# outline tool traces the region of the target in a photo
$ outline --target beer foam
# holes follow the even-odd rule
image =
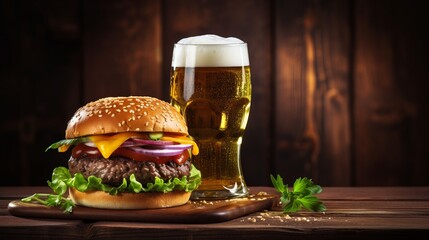
[[[244,43],[243,41],[237,38],[233,37],[224,38],[217,35],[209,34],[205,34],[207,35],[196,36],[185,38],[182,39],[178,41],[178,44],[227,44],[240,43]]]
[[[172,67],[219,67],[223,66],[227,67],[240,66],[249,66],[249,59],[248,55],[247,44],[238,38],[232,37],[226,38],[211,34],[206,34],[208,35],[195,36],[182,39],[175,44],[172,61]]]

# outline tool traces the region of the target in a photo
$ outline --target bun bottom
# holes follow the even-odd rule
[[[175,191],[167,193],[154,192],[136,193],[120,193],[117,195],[111,195],[108,193],[101,191],[95,191],[81,192],[73,188],[69,188],[69,196],[75,204],[88,207],[106,209],[145,209],[162,208],[178,206],[186,204],[189,200],[192,192],[179,191]]]

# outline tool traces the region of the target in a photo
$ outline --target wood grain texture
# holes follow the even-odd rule
[[[22,218],[9,215],[3,202],[11,201],[15,196],[26,196],[37,191],[49,191],[48,187],[39,187],[35,188],[27,187],[0,187],[0,238],[5,239],[22,239],[30,237],[41,239],[63,238],[72,239],[131,239],[156,238],[181,239],[185,238],[200,239],[259,239],[263,238],[276,239],[380,239],[406,239],[410,238],[425,239],[429,234],[429,187],[326,187],[319,196],[329,209],[324,213],[318,213],[303,211],[293,214],[284,214],[275,208],[268,211],[262,211],[239,217],[229,221],[207,224],[163,223],[128,221],[110,221],[108,217],[103,221],[89,221],[57,219]],[[252,191],[260,192],[275,193],[274,188],[262,187],[251,187]]]
[[[160,98],[162,85],[161,80],[161,58],[160,1],[107,1],[84,2],[83,16],[84,26],[83,40],[84,64],[83,68],[84,92],[84,98],[85,102],[108,96],[148,95]]]
[[[353,122],[350,115],[351,111],[350,107],[353,97],[350,91],[352,82],[349,77],[352,62],[350,58],[352,49],[352,40],[350,24],[352,6],[350,2],[346,1],[329,1],[316,8],[316,28],[313,35],[315,39],[315,60],[316,64],[315,68],[317,79],[318,93],[316,93],[316,101],[320,102],[320,106],[316,112],[317,125],[320,132],[320,157],[316,170],[319,183],[323,185],[349,186],[354,183],[354,168],[352,146],[353,141],[351,131]]]
[[[115,1],[46,0],[42,1],[0,0],[0,72],[2,108],[6,115],[0,119],[0,145],[5,164],[0,168],[0,185],[41,185],[46,183],[54,167],[67,164],[68,154],[59,154],[55,151],[43,152],[48,145],[63,138],[67,122],[77,108],[89,101],[106,96],[129,95],[150,95],[169,101],[169,78],[173,43],[184,37],[208,33],[238,37],[248,42],[252,75],[253,92],[251,112],[242,147],[243,171],[248,185],[270,185],[269,173],[281,173],[289,184],[297,177],[307,176],[324,186],[421,186],[429,184],[429,150],[426,139],[429,134],[429,100],[425,85],[429,78],[427,69],[429,52],[426,7],[423,1],[384,0],[378,1],[356,0],[303,1],[261,0],[208,1],[204,0],[160,1],[143,0]]]
[[[350,147],[351,141],[349,111],[350,98],[349,89],[350,81],[348,77],[349,67],[350,35],[349,28],[349,3],[342,1],[331,2],[301,1],[299,2],[277,2],[276,9],[276,50],[276,136],[277,147],[274,168],[277,172],[285,174],[291,179],[301,176],[307,176],[322,184],[329,185],[334,184],[348,186],[351,182],[351,164]]]
[[[274,196],[252,196],[248,198],[227,200],[209,201],[192,201],[180,206],[168,208],[141,210],[123,210],[101,209],[92,208],[77,206],[73,208],[73,213],[68,214],[57,208],[48,208],[36,203],[24,203],[19,200],[11,201],[8,205],[9,214],[20,217],[35,218],[73,219],[80,220],[103,221],[149,222],[174,223],[208,223],[223,222],[247,215],[252,213],[270,209],[274,201]]]
[[[355,92],[354,109],[356,140],[356,184],[361,185],[400,185],[404,184],[419,185],[423,184],[427,178],[424,169],[429,169],[429,163],[421,158],[428,155],[428,149],[420,144],[426,141],[428,130],[427,124],[422,123],[428,116],[428,108],[419,98],[427,95],[421,87],[423,76],[428,74],[416,69],[424,69],[427,62],[421,53],[428,54],[428,33],[420,33],[424,23],[420,20],[422,13],[423,6],[419,5],[408,6],[400,1],[386,2],[358,1],[356,5],[356,61],[354,77],[354,84]]]
[[[298,176],[307,176],[312,177],[311,172],[311,157],[314,145],[314,141],[304,136],[308,119],[306,119],[306,93],[307,85],[305,71],[306,57],[304,35],[305,29],[304,22],[308,1],[292,2],[278,1],[275,6],[276,12],[275,59],[276,89],[275,96],[275,144],[275,156],[273,169],[278,173],[285,175],[292,179]]]

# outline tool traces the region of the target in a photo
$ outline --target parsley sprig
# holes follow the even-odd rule
[[[75,206],[74,202],[70,199],[63,196],[64,195],[56,194],[51,194],[37,193],[22,199],[23,202],[31,202],[35,201],[40,203],[46,206],[53,207],[59,207],[63,209],[64,213],[71,213],[74,206]]]
[[[294,183],[292,191],[290,191],[287,184],[285,185],[281,176],[278,174],[276,179],[273,175],[270,175],[272,183],[274,187],[277,191],[281,193],[280,201],[281,201],[284,213],[289,213],[296,212],[304,208],[313,211],[317,212],[321,212],[326,211],[325,205],[316,197],[313,195],[322,192],[322,188],[318,185],[315,185],[312,180],[305,177],[296,179]]]

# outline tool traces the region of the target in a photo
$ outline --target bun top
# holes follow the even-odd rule
[[[144,96],[130,96],[128,97],[107,97],[89,103],[78,109],[68,123],[65,136],[67,139],[91,135],[127,132],[165,132],[183,134],[188,135],[188,131],[184,117],[170,104],[156,98]]]

